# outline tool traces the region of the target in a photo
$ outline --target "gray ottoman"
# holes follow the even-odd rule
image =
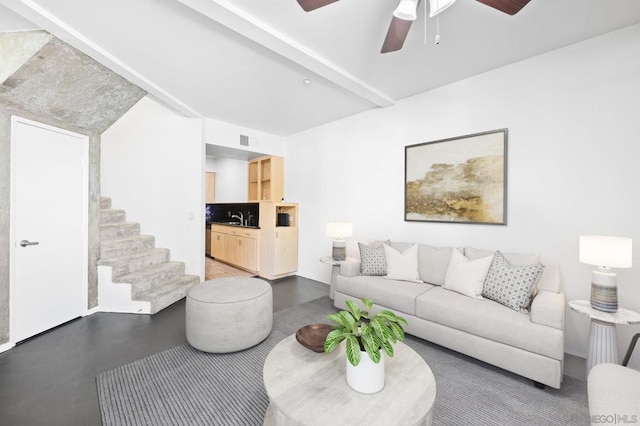
[[[270,284],[260,279],[240,277],[229,277],[211,280],[198,284],[189,290],[186,300],[186,337],[189,344],[195,348],[205,352],[224,353],[242,350],[253,346],[264,340],[271,333],[273,318],[273,307],[272,290]]]

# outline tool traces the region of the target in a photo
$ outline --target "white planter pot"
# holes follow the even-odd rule
[[[383,353],[380,360],[377,364],[372,361],[366,352],[361,351],[361,359],[359,365],[354,367],[345,356],[346,364],[346,380],[348,385],[355,391],[365,394],[371,394],[379,392],[383,389],[385,382],[385,358]]]

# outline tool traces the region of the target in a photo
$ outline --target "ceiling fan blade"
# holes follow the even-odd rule
[[[401,49],[403,45],[413,21],[401,19],[393,16],[386,35],[381,51],[381,53],[386,53],[396,51]],[[418,9],[421,3],[421,0],[416,1],[416,9]]]
[[[498,10],[510,15],[513,15],[519,12],[522,8],[528,4],[530,0],[477,0],[477,1]]]
[[[392,19],[381,50],[381,53],[386,53],[399,50],[403,47],[403,45],[413,21],[400,19],[394,16]]]
[[[297,0],[297,1],[302,8],[307,12],[311,11],[338,1],[339,0]]]

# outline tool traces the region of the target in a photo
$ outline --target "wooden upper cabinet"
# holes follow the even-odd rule
[[[205,183],[206,190],[205,194],[205,203],[210,204],[215,203],[215,172],[206,172]]]
[[[267,156],[254,159],[248,163],[248,202],[270,201],[279,202],[284,198],[284,158],[275,156]]]

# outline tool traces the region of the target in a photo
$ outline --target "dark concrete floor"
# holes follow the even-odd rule
[[[185,330],[185,304],[184,299],[153,316],[129,314],[98,313],[73,321],[37,336],[18,345],[10,350],[0,354],[0,425],[23,426],[50,425],[85,426],[101,425],[95,378],[100,373],[178,345],[186,343]],[[294,305],[328,295],[329,287],[323,283],[299,277],[289,277],[272,282],[275,312]]]

